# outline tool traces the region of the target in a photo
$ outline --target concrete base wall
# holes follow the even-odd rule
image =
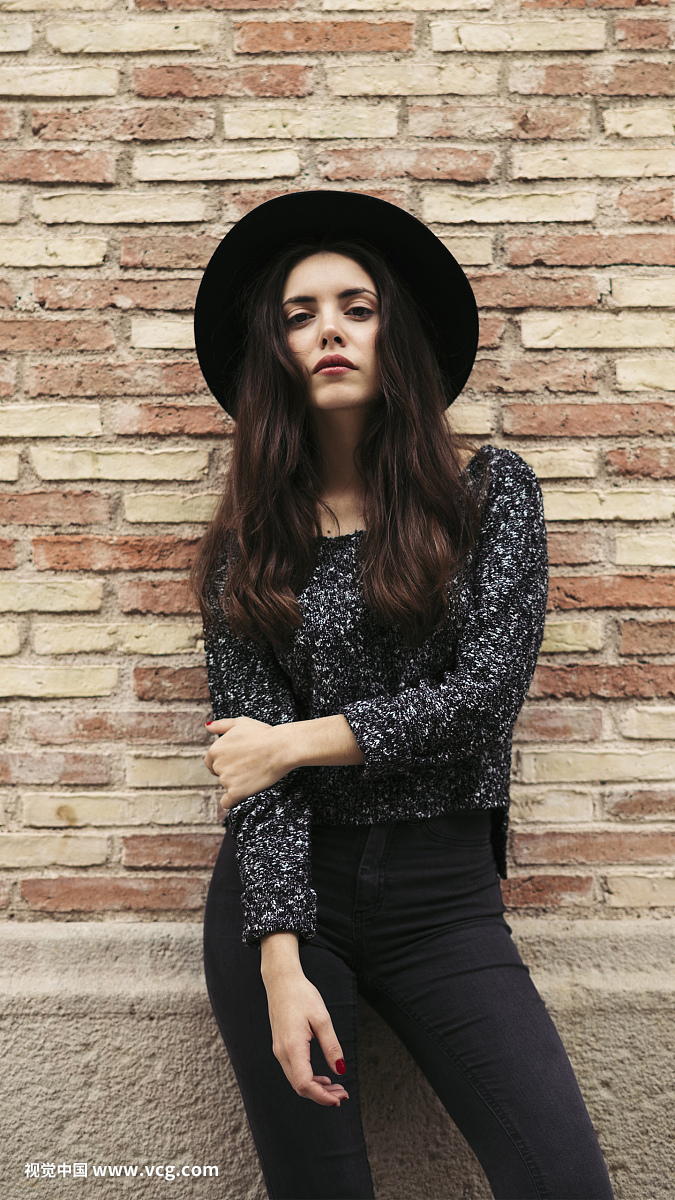
[[[43,923],[0,926],[0,1033],[4,1080],[0,1193],[5,1200],[28,1196],[108,1198],[128,1192],[148,1200],[172,1195],[233,1200],[267,1200],[240,1095],[208,1004],[202,970],[200,925],[171,923]],[[573,921],[509,916],[514,937],[567,1047],[609,1165],[617,1200],[672,1200],[675,1165],[672,1100],[675,1090],[675,922],[668,920]],[[366,1002],[359,1000],[360,1044],[364,1122],[378,1200],[483,1200],[492,1194],[478,1163],[404,1046]],[[91,1177],[91,1164],[218,1165],[219,1178],[101,1180]],[[25,1162],[90,1163],[88,1178],[25,1179]]]

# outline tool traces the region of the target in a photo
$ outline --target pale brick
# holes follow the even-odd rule
[[[548,822],[589,821],[593,819],[593,798],[591,792],[583,789],[562,789],[525,787],[514,784],[510,788],[512,813],[515,820]]]
[[[666,566],[675,565],[675,534],[671,533],[643,532],[639,534],[628,533],[616,535],[615,544],[615,560],[616,564]]]
[[[135,348],[194,349],[194,323],[192,318],[185,319],[132,319],[131,326],[131,345]]]
[[[675,131],[675,107],[644,107],[636,108],[607,109],[603,114],[605,133],[614,134],[627,138],[638,137],[674,136]]]
[[[197,449],[127,450],[57,450],[32,447],[30,451],[32,467],[41,479],[90,479],[94,478],[116,480],[191,480],[200,478],[208,468],[208,450]]]
[[[675,150],[665,149],[624,149],[594,146],[586,148],[527,149],[518,147],[512,151],[512,177],[517,179],[558,178],[605,178],[670,176],[675,175]]]
[[[454,402],[448,413],[448,419],[451,427],[457,434],[474,435],[488,435],[494,432],[496,427],[496,417],[493,406],[488,403],[477,402],[468,400]]]
[[[17,868],[46,866],[86,866],[104,863],[108,857],[109,847],[107,837],[77,834],[52,834],[0,833],[0,868]]]
[[[19,454],[17,451],[1,449],[0,452],[0,480],[4,482],[9,482],[14,481],[18,478],[19,462]]]
[[[675,308],[675,276],[660,278],[612,278],[611,283],[611,295],[615,304],[620,307],[658,307]]]
[[[408,115],[408,130],[414,137],[437,138],[467,138],[472,140],[502,138],[525,140],[586,137],[591,133],[590,112],[586,106],[572,105],[493,103],[480,105],[455,102],[438,105],[431,102],[410,105]]]
[[[675,316],[596,313],[570,314],[557,313],[527,312],[521,316],[521,333],[523,346],[530,348],[618,348],[641,347],[675,347]]]
[[[21,213],[21,197],[19,193],[15,192],[4,192],[0,194],[0,224],[13,224],[19,221]]]
[[[437,51],[498,52],[508,51],[521,52],[549,51],[600,50],[604,48],[606,39],[606,24],[604,20],[581,18],[563,18],[556,20],[522,20],[460,24],[444,21],[430,22],[432,48]]]
[[[86,612],[101,609],[103,595],[103,582],[98,580],[77,580],[37,581],[33,579],[22,580],[0,580],[0,612]]]
[[[675,906],[675,876],[625,875],[614,874],[605,876],[604,882],[606,894],[606,903],[613,907],[632,907],[647,908]]]
[[[355,65],[326,66],[325,71],[329,90],[336,95],[442,95],[446,94],[469,95],[494,94],[498,89],[498,66],[487,64],[458,63],[452,66],[437,66],[428,63],[392,62],[385,65],[367,63]]]
[[[398,131],[397,106],[384,104],[376,106],[363,106],[353,105],[342,108],[319,107],[305,110],[299,107],[287,108],[276,108],[257,106],[235,108],[224,112],[224,132],[227,139],[250,138],[302,138],[319,139],[330,138],[395,137]]]
[[[32,44],[32,26],[27,22],[7,23],[0,26],[0,53],[20,52],[29,50]]]
[[[540,478],[575,478],[592,477],[597,474],[597,451],[593,448],[572,446],[561,449],[541,449],[530,447],[514,447],[518,453],[533,469]]]
[[[52,667],[2,666],[0,670],[0,696],[22,696],[34,698],[83,697],[107,696],[113,692],[118,683],[118,670],[116,666],[56,668]]]
[[[22,405],[0,406],[0,437],[41,437],[100,436],[102,431],[99,405],[78,405],[56,404],[54,405]]]
[[[121,653],[136,654],[163,655],[199,651],[203,649],[201,623],[181,624],[158,623],[150,624],[85,624],[72,625],[57,624],[36,626],[34,630],[34,649],[36,654],[72,654],[90,652],[96,653],[116,650]]]
[[[193,495],[185,493],[148,492],[125,494],[124,499],[124,514],[127,521],[135,523],[161,523],[206,522],[210,521],[220,497],[218,493],[200,493]]]
[[[149,787],[182,787],[201,786],[218,784],[218,780],[206,769],[203,752],[156,755],[151,756],[132,752],[127,755],[126,779],[130,786],[142,788]]]
[[[203,823],[208,819],[203,795],[196,793],[119,793],[100,791],[93,793],[79,792],[69,793],[61,792],[51,793],[42,791],[23,795],[23,821],[25,825],[40,827],[113,826],[163,825]]]
[[[61,223],[128,224],[144,223],[197,222],[207,218],[207,196],[201,191],[181,192],[177,193],[155,192],[144,193],[117,191],[106,193],[99,191],[68,191],[45,193],[34,197],[32,211],[37,218],[47,224]]]
[[[544,637],[541,649],[542,653],[565,653],[582,652],[602,649],[604,640],[602,623],[598,620],[567,620],[547,619],[545,624]]]
[[[627,489],[617,489],[605,492],[594,490],[543,490],[545,516],[547,521],[605,520],[665,520],[675,516],[675,492],[652,489],[631,490]]]
[[[371,11],[375,8],[379,11],[389,11],[393,10],[406,12],[419,11],[424,12],[458,10],[470,11],[487,10],[491,8],[494,0],[376,0],[329,0],[323,0],[323,10],[360,11]]]
[[[89,67],[81,66],[63,67],[23,65],[19,67],[7,66],[0,68],[0,96],[57,97],[61,99],[77,96],[114,96],[119,89],[120,70],[109,67]]]
[[[53,11],[94,10],[101,11],[113,7],[115,0],[0,0],[0,11],[10,12],[29,11]]]
[[[251,150],[205,149],[201,150],[163,149],[135,154],[132,170],[133,178],[143,181],[210,181],[252,179],[266,179],[297,175],[300,171],[300,158],[295,150]]]
[[[102,238],[0,238],[0,266],[18,267],[22,268],[48,266],[91,266],[101,264],[106,256],[107,242]]]
[[[618,729],[623,737],[644,739],[675,740],[675,706],[658,706],[636,705],[618,714]]]
[[[519,750],[522,782],[540,783],[553,782],[575,782],[672,779],[675,775],[675,750],[655,750],[641,751],[629,749],[569,749],[563,750]]]
[[[452,235],[439,238],[462,266],[492,264],[493,258],[492,237],[483,235]]]
[[[616,376],[617,388],[622,391],[660,390],[675,391],[675,359],[661,358],[626,358],[617,360],[616,365]]]
[[[116,23],[100,23],[70,22],[46,26],[45,36],[48,44],[63,53],[131,53],[173,51],[199,52],[217,44],[220,39],[221,23],[218,18],[199,15],[192,15],[187,17],[158,19],[137,18]]]
[[[20,630],[18,626],[5,623],[0,623],[0,656],[11,656],[19,653],[21,646]]]
[[[454,223],[476,222],[481,223],[575,221],[589,221],[594,219],[596,210],[596,194],[587,190],[561,193],[545,192],[510,193],[502,196],[454,191],[438,185],[433,191],[423,191],[422,217],[425,222]]]

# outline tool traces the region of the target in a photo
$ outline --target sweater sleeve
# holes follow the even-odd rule
[[[364,755],[362,779],[371,779],[479,756],[483,750],[508,740],[531,683],[543,637],[548,591],[548,554],[541,488],[533,470],[515,451],[492,449],[488,493],[476,552],[472,607],[459,632],[453,669],[444,672],[440,681],[425,679],[396,693],[348,703],[338,710],[345,716]]]
[[[316,893],[311,887],[311,808],[303,801],[297,773],[291,772],[275,784],[241,801],[228,811],[224,824],[235,839],[235,852],[242,884],[242,905],[244,918],[242,943],[257,949],[264,934],[281,931],[297,931],[301,945],[309,942],[316,931]],[[222,613],[204,635],[208,683],[214,719],[247,716],[273,725],[297,720],[293,694],[270,646],[260,647],[252,638],[240,643]]]

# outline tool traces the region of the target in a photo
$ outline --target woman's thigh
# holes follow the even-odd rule
[[[369,915],[360,958],[359,990],[399,1035],[481,1162],[497,1200],[612,1200],[612,1190],[604,1159],[568,1055],[547,1009],[511,937],[489,841],[489,826],[444,817],[398,826],[388,851],[380,904]]]
[[[337,1107],[322,1106],[295,1093],[273,1053],[266,992],[260,973],[260,951],[242,943],[241,884],[231,835],[226,831],[210,885],[204,919],[204,963],[209,998],[239,1086],[269,1196],[281,1200],[371,1200],[374,1194],[362,1127],[357,1069],[357,998],[355,974],[339,957],[318,942],[300,948],[302,970],[321,993],[343,1050],[347,1071],[340,1079],[350,1096]],[[331,1074],[316,1037],[310,1044],[310,1056],[314,1074]]]

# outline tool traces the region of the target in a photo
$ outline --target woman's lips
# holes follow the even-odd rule
[[[353,369],[355,369],[341,365],[333,365],[322,368],[314,373],[316,374],[329,375],[341,375],[346,373]]]

